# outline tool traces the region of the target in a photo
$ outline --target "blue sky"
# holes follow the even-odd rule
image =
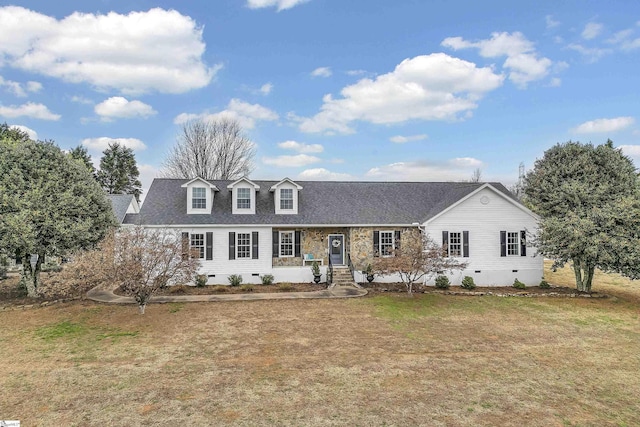
[[[65,150],[83,143],[97,161],[108,142],[117,139],[134,149],[145,188],[161,172],[162,163],[185,119],[231,117],[238,119],[257,148],[253,178],[443,181],[469,179],[476,168],[481,168],[483,179],[511,184],[516,180],[520,161],[528,168],[553,144],[570,140],[601,143],[609,138],[637,163],[640,159],[639,89],[640,85],[640,3],[636,1],[500,1],[338,0],[96,1],[0,3],[0,120],[35,132],[39,139],[52,139]]]

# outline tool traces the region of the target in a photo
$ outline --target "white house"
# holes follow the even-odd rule
[[[399,248],[406,232],[426,232],[437,242],[446,245],[449,256],[459,258],[469,267],[450,276],[452,283],[459,284],[464,276],[472,276],[478,285],[510,286],[516,278],[528,285],[537,285],[543,276],[543,260],[527,240],[536,231],[538,218],[514,198],[501,183],[410,182],[360,182],[294,181],[288,178],[278,181],[251,180],[245,177],[235,181],[192,179],[154,179],[139,213],[126,213],[123,224],[138,224],[150,228],[171,228],[181,231],[185,243],[201,258],[201,272],[209,277],[208,283],[226,283],[230,274],[242,274],[245,283],[259,283],[261,275],[272,274],[276,281],[312,282],[311,263],[317,260],[325,277],[328,270],[348,269],[357,282],[363,281],[361,271],[378,256],[389,256],[394,248]],[[393,277],[377,277],[375,281],[398,281]]]

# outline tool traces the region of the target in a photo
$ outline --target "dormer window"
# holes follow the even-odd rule
[[[206,188],[194,187],[192,190],[192,209],[206,209]]]
[[[240,209],[250,209],[251,207],[251,189],[247,188],[238,188],[237,191],[237,208]]]
[[[293,193],[293,189],[291,188],[283,188],[281,189],[280,190],[280,209],[283,210],[292,210],[294,206]]]

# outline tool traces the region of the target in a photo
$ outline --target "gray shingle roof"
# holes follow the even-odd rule
[[[226,186],[234,181],[209,180],[221,191],[215,193],[211,214],[187,214],[187,189],[180,186],[190,180],[182,179],[155,179],[150,187],[139,215],[127,215],[126,223],[139,223],[145,225],[190,225],[203,224],[240,225],[244,224],[265,225],[275,224],[282,225],[361,225],[410,224],[427,220],[480,187],[483,183],[431,182],[344,182],[322,181],[295,181],[303,187],[299,194],[299,213],[295,215],[275,215],[274,194],[268,189],[278,181],[251,180],[261,187],[257,194],[256,215],[232,215],[232,195]],[[501,183],[490,183],[499,191],[511,198],[509,191]]]
[[[110,201],[116,218],[121,225],[125,219],[126,213],[133,199],[134,195],[128,194],[108,194],[107,196]]]

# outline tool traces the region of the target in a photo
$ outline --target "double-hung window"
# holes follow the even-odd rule
[[[206,209],[206,188],[194,187],[192,190],[192,209]]]
[[[507,256],[520,255],[519,251],[520,247],[520,232],[507,232]]]
[[[251,258],[251,233],[237,233],[236,254],[236,258],[240,259],[241,258]]]
[[[190,234],[190,245],[192,256],[198,258],[203,259],[205,255],[205,243],[204,234]]]
[[[287,232],[280,232],[280,257],[294,257],[294,231],[289,231]]]
[[[448,257],[462,257],[462,232],[449,232],[448,253]]]
[[[251,209],[251,189],[247,188],[237,188],[237,209]]]
[[[280,189],[280,209],[283,210],[292,210],[293,208],[293,189]]]
[[[394,231],[380,231],[380,256],[389,256],[393,255],[394,243]]]

